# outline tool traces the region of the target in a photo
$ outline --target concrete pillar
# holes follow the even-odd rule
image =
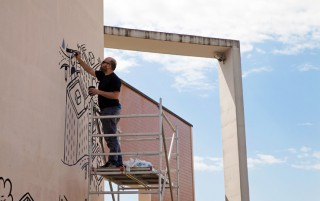
[[[219,72],[220,96],[221,121],[222,131],[223,154],[224,172],[225,194],[225,201],[249,201],[248,173],[247,169],[246,146],[245,136],[244,115],[242,85],[241,63],[240,58],[240,48],[235,46],[225,52],[226,60],[225,62],[220,62]]]

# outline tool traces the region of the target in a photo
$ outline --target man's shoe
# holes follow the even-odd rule
[[[99,168],[116,168],[116,165],[113,164],[109,162],[108,162],[102,166],[99,166]]]

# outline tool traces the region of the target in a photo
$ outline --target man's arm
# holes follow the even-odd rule
[[[76,58],[80,65],[86,72],[95,77],[96,77],[95,70],[92,68],[82,60],[79,52],[78,51],[76,55],[75,53],[75,58]]]
[[[96,90],[98,91],[97,94],[105,97],[111,99],[118,99],[119,97],[120,92],[114,91],[116,92],[107,92],[100,90]]]
[[[116,91],[112,92],[108,92],[96,89],[97,88],[90,88],[89,90],[89,94],[95,95],[99,95],[105,97],[109,99],[119,99],[119,96],[120,92]]]

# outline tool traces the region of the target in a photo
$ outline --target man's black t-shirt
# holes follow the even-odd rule
[[[96,76],[99,82],[99,84],[98,89],[103,91],[110,92],[116,92],[114,91],[120,92],[121,84],[121,80],[115,73],[109,74],[111,75],[106,75],[101,71],[95,71]],[[119,106],[120,104],[118,99],[111,99],[98,95],[98,103],[101,110],[107,107]]]

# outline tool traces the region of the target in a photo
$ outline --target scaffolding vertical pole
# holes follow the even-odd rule
[[[161,184],[162,166],[162,148],[163,144],[162,136],[163,128],[162,123],[163,125],[162,118],[162,100],[160,97],[159,104],[159,152],[159,182],[158,180],[159,184],[158,186],[159,201],[162,201],[163,197],[162,199]]]
[[[170,168],[169,163],[169,159],[168,157],[166,143],[165,138],[164,129],[162,129],[162,133],[163,145],[165,155],[166,163],[166,168],[165,175],[167,174],[168,176],[170,191],[171,200],[173,201],[172,183],[171,178]],[[164,186],[166,183],[166,182],[165,180],[163,183]],[[166,181],[166,176],[167,177],[166,175],[165,179]]]
[[[177,176],[176,174],[177,178],[177,201],[180,201],[180,193],[179,195],[180,187],[180,182],[179,178],[180,180],[179,176],[180,172],[178,171],[180,171],[179,167],[180,169],[179,164],[179,143],[178,145],[179,138],[178,140],[179,136],[179,131],[177,125],[176,128],[176,167],[177,171],[176,172]]]
[[[88,188],[87,197],[87,201],[90,201],[90,197],[91,181],[91,169],[92,163],[91,165],[92,156],[91,158],[92,152],[92,142],[93,126],[93,121],[94,123],[93,114],[93,102],[91,102],[91,106],[90,111],[91,112],[90,119],[91,123],[90,130],[88,137],[88,169],[87,167],[88,171]]]
[[[117,201],[120,201],[120,194],[118,193],[117,197]],[[119,193],[119,185],[117,185],[117,190]],[[113,201],[115,201],[114,198]],[[113,193],[112,195],[114,195]]]
[[[167,163],[165,174],[164,186],[163,184],[162,189],[162,193],[164,193],[165,186],[166,180],[167,176],[168,177],[170,190],[171,201],[175,200],[173,198],[172,178],[171,180],[170,165],[171,153],[173,145],[175,139],[175,135],[176,133],[174,132],[172,137],[169,150],[169,155],[167,152],[166,142],[164,132],[163,133],[163,139],[164,151],[166,159],[166,165]]]
[[[109,179],[108,184],[109,182],[109,188],[111,192],[113,192],[113,188],[112,183]],[[115,201],[115,198],[114,194],[111,194],[112,200]],[[119,197],[119,194],[118,195]],[[119,201],[119,198],[118,199]]]

